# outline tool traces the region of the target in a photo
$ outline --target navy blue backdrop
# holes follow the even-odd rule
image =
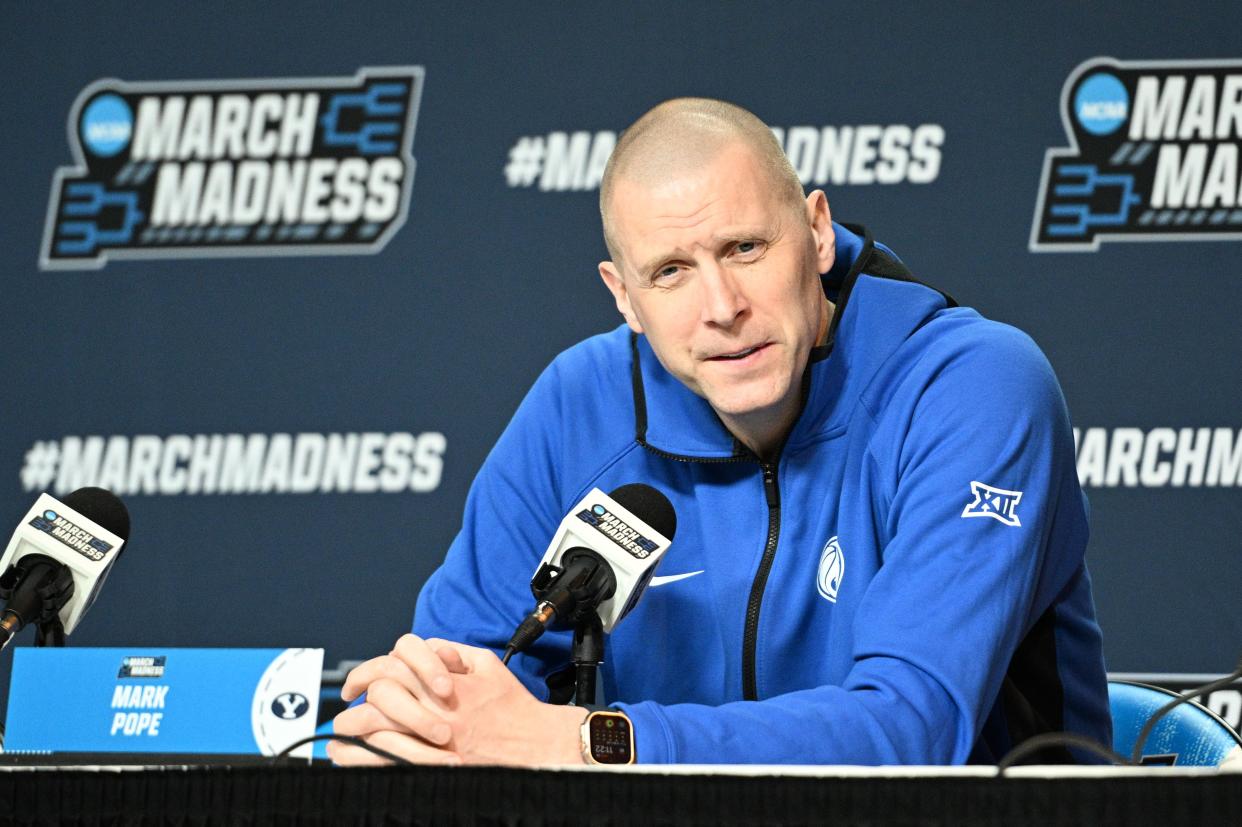
[[[1237,154],[1242,124],[1229,114],[1230,67],[1242,74],[1238,5],[1206,2],[1179,21],[1168,3],[992,5],[679,2],[635,5],[402,3],[313,5],[7,4],[0,12],[0,279],[0,514],[13,526],[41,489],[61,493],[101,479],[123,495],[133,517],[133,542],[72,645],[323,645],[328,663],[374,655],[407,628],[416,593],[454,536],[469,481],[534,377],[560,349],[620,321],[594,270],[604,253],[596,209],[598,168],[617,132],[659,99],[689,94],[733,99],[775,126],[809,185],[825,187],[835,218],[866,224],[924,279],[1036,338],[1059,373],[1081,441],[1079,468],[1093,506],[1092,569],[1111,671],[1227,672],[1242,650],[1240,381],[1238,172],[1217,155]],[[159,205],[58,190],[58,169],[136,162],[144,95],[167,110],[171,98],[221,94],[259,95],[320,94],[319,115],[332,99],[353,113],[314,123],[313,158],[396,158],[405,223],[371,186],[386,237],[349,248],[303,215],[313,241],[247,231],[240,242],[158,232]],[[74,198],[102,229],[142,213],[136,228],[75,254]],[[147,190],[204,155],[191,143],[149,160]],[[1071,147],[1076,131],[1093,172],[1046,166],[1047,152]],[[1160,95],[1183,83],[1165,135]],[[102,89],[125,105],[83,116]],[[369,152],[361,137],[367,123],[386,123]],[[1197,107],[1212,113],[1208,130],[1190,122]],[[1202,169],[1191,164],[1194,144],[1206,146]],[[268,162],[239,137],[240,155]],[[1215,91],[1191,91],[1209,74]]]

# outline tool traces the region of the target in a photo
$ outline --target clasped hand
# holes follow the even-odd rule
[[[343,699],[350,702],[366,692],[366,701],[342,712],[333,720],[336,734],[358,736],[371,745],[418,764],[514,764],[527,766],[582,763],[577,732],[587,710],[546,704],[533,697],[491,650],[439,639],[425,639],[409,634],[402,636],[389,654],[368,660],[350,672],[342,690]],[[390,762],[359,746],[331,741],[326,750],[334,763],[345,765],[376,765]]]

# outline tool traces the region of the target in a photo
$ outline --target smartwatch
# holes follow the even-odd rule
[[[631,720],[622,712],[610,709],[591,711],[581,726],[580,735],[581,754],[586,764],[634,764],[636,759],[635,739]]]

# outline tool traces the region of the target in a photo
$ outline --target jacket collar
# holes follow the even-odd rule
[[[947,295],[921,285],[913,291],[903,282],[916,284],[903,264],[886,248],[875,243],[864,227],[834,223],[837,256],[833,268],[821,277],[825,293],[836,305],[826,343],[813,349],[803,380],[803,408],[785,445],[788,451],[843,431],[850,412],[876,370],[912,332],[940,309],[957,304]],[[675,459],[706,462],[736,461],[755,458],[725,427],[707,401],[693,393],[662,367],[644,336],[631,334],[631,369],[637,442],[653,452]],[[851,346],[864,338],[867,347]]]

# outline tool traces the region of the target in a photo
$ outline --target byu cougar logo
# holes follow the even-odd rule
[[[818,570],[817,583],[819,594],[830,602],[836,603],[839,588],[844,574],[844,556],[837,536],[832,536],[827,542],[822,551]]]

